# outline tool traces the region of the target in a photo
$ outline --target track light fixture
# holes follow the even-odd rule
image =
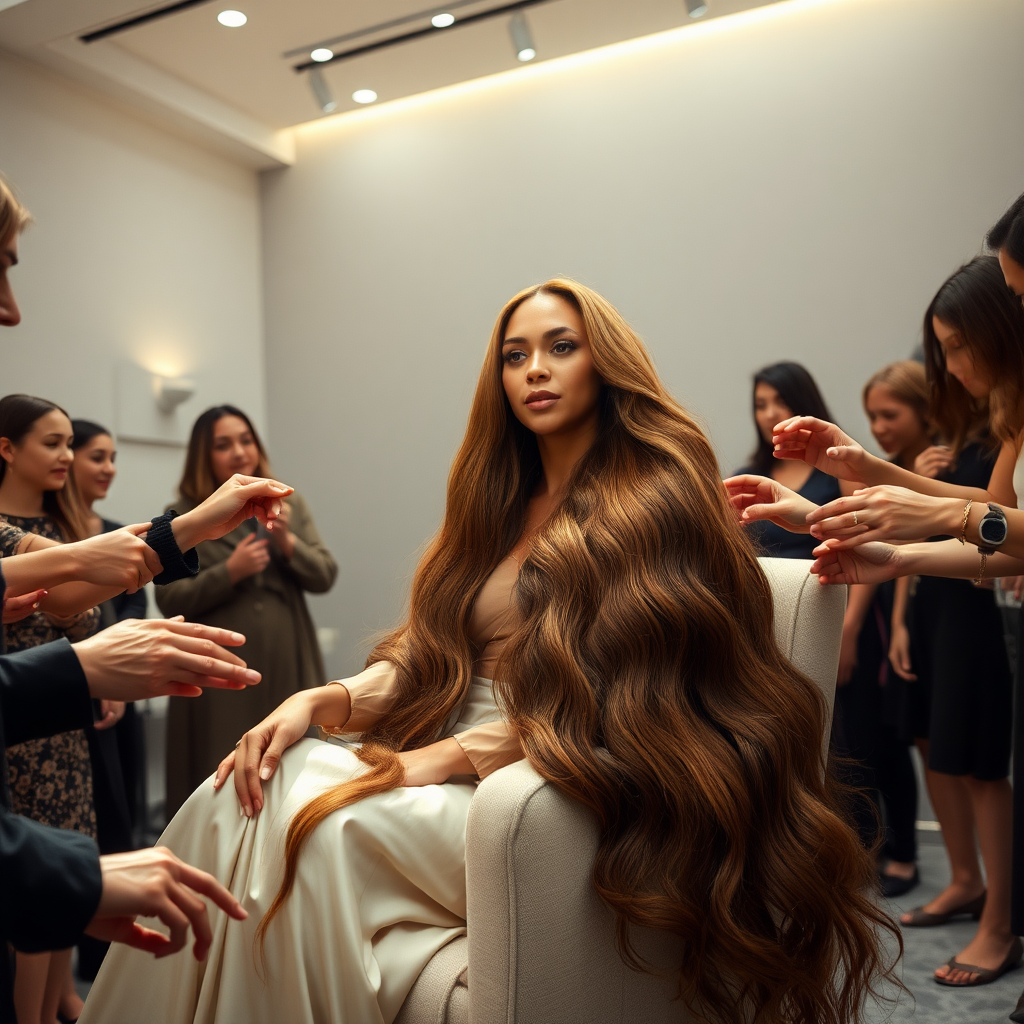
[[[688,12],[690,18],[697,19],[703,16],[708,11],[707,3],[702,0],[686,0],[686,4]]]
[[[521,62],[527,62],[536,58],[536,51],[528,24],[522,11],[518,10],[512,14],[509,27],[510,33],[517,59]]]
[[[455,16],[447,12],[434,15],[431,19],[432,27],[440,29],[450,27],[455,23]]]
[[[320,67],[311,67],[308,72],[310,86],[318,104],[323,113],[332,113],[338,108]]]

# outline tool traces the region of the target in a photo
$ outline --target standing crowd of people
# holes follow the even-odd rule
[[[420,967],[462,926],[465,819],[477,779],[526,756],[549,781],[597,811],[603,831],[594,878],[621,925],[695,930],[707,948],[745,952],[716,972],[680,965],[682,997],[723,1022],[744,1006],[772,1021],[856,1021],[877,981],[896,979],[878,936],[895,928],[878,896],[900,897],[917,886],[915,745],[952,867],[950,884],[932,900],[900,917],[902,928],[935,927],[966,916],[979,922],[975,938],[934,972],[940,985],[984,985],[1021,963],[1024,926],[1024,749],[1013,761],[1022,778],[1010,787],[1015,685],[992,581],[1014,591],[1024,564],[1024,249],[1024,195],[987,236],[995,255],[975,257],[942,283],[924,314],[921,357],[882,366],[862,387],[863,414],[885,458],[874,457],[836,425],[810,371],[790,361],[757,372],[752,396],[757,442],[746,466],[717,489],[708,439],[664,390],[640,341],[606,300],[573,281],[553,281],[515,296],[500,314],[451,481],[445,521],[415,578],[408,622],[380,642],[363,673],[328,686],[304,594],[328,591],[338,571],[301,496],[272,478],[267,452],[249,416],[231,404],[208,408],[193,426],[175,502],[149,523],[125,527],[95,512],[117,474],[114,435],[45,399],[14,393],[0,399],[0,536],[5,652],[0,658],[0,851],[5,875],[0,921],[15,962],[0,958],[0,1019],[30,1024],[121,1018],[145,1005],[146,1019],[191,1021],[195,999],[239,1007],[258,997],[242,949],[273,947],[272,984],[252,1010],[308,999],[342,1007],[340,1019],[394,1018]],[[848,585],[831,740],[839,789],[823,782],[814,733],[827,719],[817,689],[780,658],[770,640],[770,596],[745,534],[762,555],[809,559],[822,583]],[[146,790],[144,737],[131,700],[157,695],[196,696],[169,707],[166,842],[175,850],[138,851]],[[0,322],[13,327],[21,319],[7,278],[28,213],[0,180]],[[337,979],[318,976],[302,939],[322,929],[340,957]],[[197,961],[209,954],[231,968],[209,973],[179,956],[172,969],[141,957],[180,949],[192,927]],[[111,939],[121,942],[84,1009],[70,976],[73,941],[84,976],[94,978]],[[308,837],[329,826],[345,883]],[[238,922],[215,937],[198,892]],[[751,820],[717,807],[719,774]],[[260,812],[269,800],[298,816],[260,828]],[[164,621],[146,623],[145,583],[152,579]],[[756,832],[760,862],[730,863]],[[315,724],[329,737],[361,737],[362,747],[306,738]],[[816,898],[798,901],[784,886],[788,871]],[[133,921],[149,913],[169,925],[167,937]],[[233,895],[223,888],[238,865],[245,875]],[[246,640],[245,663],[227,649]],[[31,696],[25,680],[49,677]]]

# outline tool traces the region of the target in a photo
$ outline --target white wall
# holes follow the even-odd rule
[[[21,60],[0,56],[0,170],[15,186],[36,220],[21,238],[21,264],[11,276],[24,318],[20,327],[2,332],[2,393],[25,391],[59,402],[72,414],[115,426],[115,369],[121,360],[198,379],[198,393],[187,408],[192,414],[217,401],[233,401],[250,412],[259,425],[265,424],[265,401],[258,189],[256,174],[171,135],[104,99]],[[182,467],[184,449],[120,442],[119,476],[100,511],[116,520],[139,521],[158,513],[171,498]]]
[[[673,391],[707,423],[725,469],[738,466],[752,442],[748,379],[757,366],[782,358],[802,360],[815,372],[838,420],[863,437],[859,386],[876,368],[911,351],[926,303],[945,276],[980,248],[982,235],[1024,185],[1023,4],[1005,0],[841,0],[811,4],[796,1],[587,57],[303,127],[294,168],[264,175],[264,248],[269,410],[277,472],[304,490],[343,569],[334,593],[314,604],[321,623],[342,630],[334,672],[357,666],[370,633],[398,615],[417,552],[439,520],[448,464],[462,433],[471,392],[494,315],[515,290],[558,273],[575,277],[605,293],[639,329]]]

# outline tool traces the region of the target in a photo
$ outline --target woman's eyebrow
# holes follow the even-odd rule
[[[542,340],[549,341],[558,336],[565,333],[576,334],[575,330],[567,325],[550,329],[542,334]],[[508,338],[502,343],[502,347],[513,344],[525,344],[528,340],[524,338]]]

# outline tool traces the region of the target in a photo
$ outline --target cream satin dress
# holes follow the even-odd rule
[[[198,964],[188,949],[161,960],[118,944],[112,946],[88,997],[81,1024],[391,1024],[422,968],[443,945],[466,932],[465,841],[467,814],[478,778],[464,775],[440,785],[400,788],[344,808],[323,821],[301,855],[295,889],[267,932],[265,979],[257,973],[253,934],[282,882],[284,840],[292,816],[315,795],[366,770],[345,743],[304,739],[285,752],[273,778],[264,785],[265,807],[257,817],[246,819],[230,782],[217,793],[208,779],[184,804],[159,841],[185,861],[213,874],[236,895],[250,915],[246,922],[235,922],[210,904],[214,941],[206,961]],[[447,734],[458,740],[481,777],[523,756],[501,719],[490,688],[494,662],[512,628],[511,596],[519,566],[511,556],[496,569],[479,593],[470,622],[470,635],[481,648],[470,693]],[[395,670],[382,662],[343,682],[352,693],[353,721],[363,728],[386,711]]]

